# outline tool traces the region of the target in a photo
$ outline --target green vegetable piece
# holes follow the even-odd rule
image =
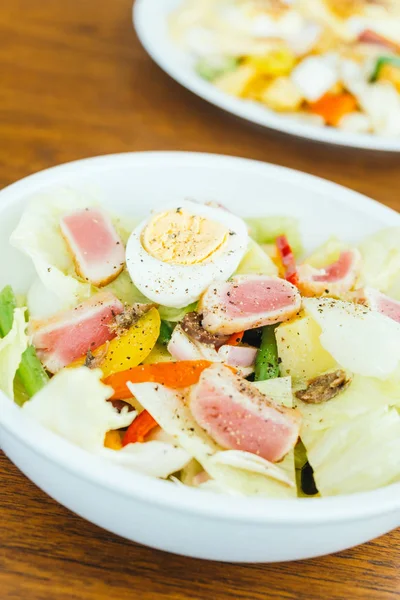
[[[17,374],[14,379],[13,385],[14,401],[18,406],[23,406],[24,403],[30,399],[29,395],[28,395],[24,386],[19,376]]]
[[[212,81],[224,74],[235,70],[238,64],[238,59],[231,57],[211,57],[203,58],[198,61],[195,67],[197,74],[207,81]]]
[[[165,346],[167,346],[168,342],[170,341],[173,329],[172,325],[166,321],[162,320],[160,326],[160,332],[157,342]]]
[[[256,356],[255,371],[255,381],[260,381],[279,377],[280,374],[279,369],[279,362],[277,346],[275,336],[275,326],[265,326],[262,331],[261,344]]]
[[[400,57],[392,56],[382,56],[377,59],[375,68],[370,78],[370,82],[375,82],[378,78],[382,68],[385,64],[389,64],[400,69]]]
[[[29,346],[22,355],[21,362],[16,374],[14,385],[15,400],[20,406],[42,388],[48,382],[49,378],[46,372],[36,354],[34,346]],[[0,337],[5,337],[12,328],[14,316],[14,311],[17,306],[17,300],[11,286],[6,286],[0,293]]]
[[[8,334],[12,327],[13,323],[13,319],[14,311],[17,305],[15,296],[11,286],[7,285],[0,293],[0,337],[4,337]]]
[[[182,321],[185,315],[189,312],[195,311],[197,308],[197,301],[183,308],[175,308],[167,307],[160,305],[158,309],[160,316],[162,320],[172,322],[174,323]]]
[[[37,356],[35,348],[33,346],[29,346],[23,353],[20,365],[17,371],[17,376],[20,378],[28,396],[31,397],[46,385],[46,383],[50,380],[41,362]]]
[[[296,257],[303,253],[303,249],[302,242],[297,219],[291,217],[270,215],[270,216],[255,218],[248,218],[244,219],[250,229],[250,237],[259,244],[275,244],[276,238],[281,235],[286,235],[293,252]]]

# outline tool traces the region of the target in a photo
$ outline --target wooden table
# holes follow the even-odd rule
[[[370,195],[400,210],[399,181],[399,157],[331,147],[308,142],[253,127],[213,108],[172,81],[150,61],[136,39],[131,26],[131,0],[9,0],[2,3],[0,10],[0,186],[4,186],[32,172],[60,163],[93,155],[126,151],[167,149],[206,151],[244,156],[289,166],[333,180]],[[22,475],[5,457],[1,456],[0,530],[0,595],[1,599],[58,600],[100,600],[136,598],[143,600],[172,599],[226,600],[230,599],[363,600],[393,600],[400,595],[400,531],[394,532],[364,546],[329,557],[289,564],[246,566],[232,566],[176,557],[144,548],[107,533],[77,517],[47,497]]]

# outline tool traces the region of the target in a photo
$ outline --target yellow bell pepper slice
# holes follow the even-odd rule
[[[102,369],[104,378],[116,372],[123,371],[138,365],[150,354],[155,345],[159,335],[161,322],[159,313],[156,308],[151,308],[148,312],[143,315],[126,333],[110,341],[107,348],[107,343],[92,351],[94,357],[106,354],[98,367]],[[71,363],[70,367],[75,367],[82,366],[85,362],[86,358],[85,356]]]
[[[122,449],[122,444],[121,435],[119,431],[115,430],[111,430],[105,433],[104,446],[107,448],[114,450],[118,450]]]
[[[272,77],[290,74],[296,63],[296,57],[290,49],[284,46],[273,49],[272,51],[264,55],[253,55],[246,57],[245,64],[251,66],[256,69],[257,73]]]

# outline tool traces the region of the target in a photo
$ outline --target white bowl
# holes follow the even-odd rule
[[[169,35],[167,24],[168,17],[171,12],[184,2],[184,0],[135,0],[133,11],[134,25],[138,36],[144,48],[154,61],[170,76],[193,93],[224,110],[252,122],[265,127],[312,140],[338,145],[383,151],[400,152],[400,139],[370,134],[360,134],[347,132],[330,127],[321,127],[304,123],[281,115],[255,102],[234,97],[219,90],[212,84],[200,77],[194,70],[194,61],[188,54],[175,46]]]
[[[52,497],[84,518],[126,538],[157,548],[189,556],[235,562],[267,562],[300,559],[335,552],[369,540],[400,525],[400,484],[366,493],[321,499],[276,500],[229,497],[186,488],[138,474],[107,463],[60,438],[33,422],[4,395],[0,395],[0,441],[2,449],[27,476]],[[45,189],[66,186],[99,193],[101,201],[122,213],[145,214],[154,205],[186,197],[202,200],[218,200],[237,213],[244,215],[281,214],[298,216],[303,235],[309,249],[335,233],[352,242],[382,227],[400,222],[400,215],[382,205],[332,183],[284,168],[247,160],[216,155],[162,152],[115,155],[84,160],[56,167],[26,178],[0,192],[0,287],[10,282],[19,291],[25,290],[32,276],[32,268],[23,256],[9,246],[8,239],[29,197]]]

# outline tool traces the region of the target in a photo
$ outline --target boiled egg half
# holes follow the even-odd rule
[[[234,273],[247,250],[248,240],[247,226],[243,220],[222,208],[190,201],[182,201],[162,207],[163,211],[155,212],[135,229],[129,238],[126,250],[126,262],[129,273],[134,284],[150,300],[168,307],[181,308],[198,300],[204,291],[215,281],[224,281]]]

